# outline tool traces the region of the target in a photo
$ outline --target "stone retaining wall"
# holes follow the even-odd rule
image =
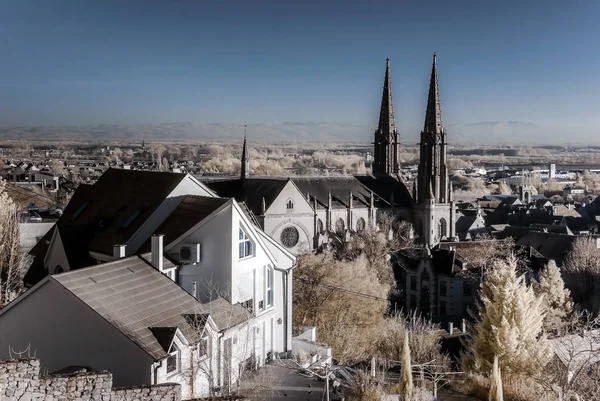
[[[181,401],[181,390],[179,384],[167,384],[152,386],[144,386],[112,389],[112,374],[108,372],[90,372],[73,374],[40,376],[40,360],[31,359],[0,361],[0,399],[4,401],[154,401]]]

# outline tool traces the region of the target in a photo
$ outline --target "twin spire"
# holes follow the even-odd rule
[[[378,131],[390,135],[396,132],[396,125],[394,113],[394,105],[392,92],[392,88],[390,66],[390,59],[386,58],[386,68],[383,89],[381,105],[378,128]]]
[[[246,135],[247,125],[245,125],[244,128],[244,137],[242,153],[241,160],[241,177],[240,175],[241,180],[243,180],[249,176],[249,165],[247,149],[247,139]]]
[[[428,99],[423,131],[429,133],[442,134],[443,130],[442,122],[440,98],[436,62],[436,55],[434,52],[429,89]]]

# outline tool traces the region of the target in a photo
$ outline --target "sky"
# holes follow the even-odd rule
[[[422,126],[433,51],[437,55],[444,124],[467,124],[491,121],[520,121],[589,134],[600,132],[600,48],[600,1],[529,0],[483,1],[279,0],[0,0],[0,126],[20,125],[121,124],[172,122],[250,124],[280,122],[332,122],[376,127],[386,58],[390,57],[396,116],[400,128]]]

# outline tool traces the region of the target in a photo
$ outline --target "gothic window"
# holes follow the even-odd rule
[[[366,226],[366,222],[365,221],[362,217],[358,219],[356,225],[356,230],[357,232],[361,232],[365,230]]]
[[[447,229],[447,223],[445,219],[443,218],[439,220],[438,227],[438,239],[441,239],[448,236]]]
[[[345,230],[345,224],[343,220],[343,219],[340,218],[336,221],[335,226],[335,230],[337,234],[343,234]]]
[[[299,234],[298,230],[294,227],[293,226],[289,226],[289,227],[284,228],[281,233],[280,239],[282,244],[287,247],[290,248],[296,246],[299,240]]]
[[[292,211],[294,208],[294,204],[292,200],[290,199],[289,199],[286,204],[286,207],[287,211]]]
[[[324,228],[323,223],[321,219],[318,219],[317,222],[317,233],[322,233],[324,232]]]

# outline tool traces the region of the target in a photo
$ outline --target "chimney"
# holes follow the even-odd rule
[[[466,334],[466,319],[463,318],[461,322],[461,330],[463,334]]]
[[[453,322],[449,322],[448,325],[448,331],[450,335],[453,335],[454,331],[454,327]]]
[[[114,259],[120,259],[125,257],[126,256],[125,253],[126,245],[114,245],[113,248],[113,255]]]
[[[164,236],[161,234],[156,234],[151,237],[151,264],[157,269],[162,272],[163,268],[163,240]]]

